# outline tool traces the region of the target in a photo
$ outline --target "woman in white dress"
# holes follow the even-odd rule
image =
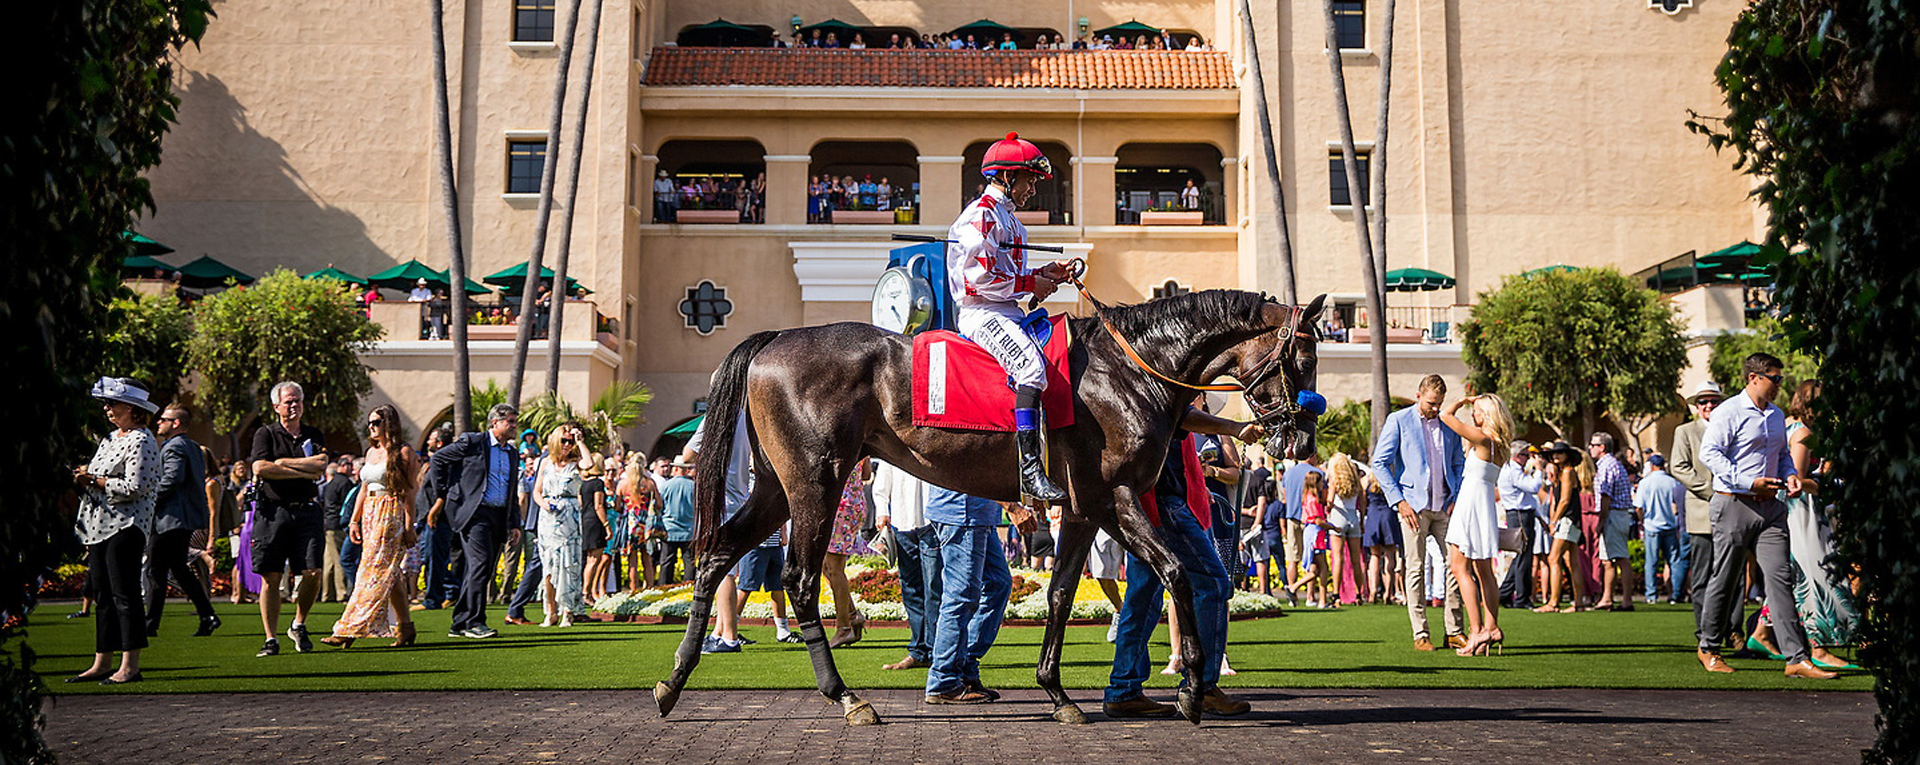
[[[1457,399],[1441,417],[1442,422],[1462,438],[1467,456],[1458,499],[1454,504],[1447,539],[1450,567],[1459,586],[1471,629],[1467,645],[1456,650],[1460,656],[1484,655],[1489,645],[1502,643],[1504,636],[1498,625],[1499,583],[1491,564],[1499,551],[1499,508],[1497,502],[1497,479],[1500,467],[1508,460],[1513,428],[1512,417],[1501,398],[1490,394]],[[1455,414],[1462,406],[1471,406],[1471,423],[1461,421]]]
[[[582,591],[583,582],[582,515],[580,492],[583,481],[580,468],[582,432],[570,423],[554,428],[548,439],[547,456],[539,467],[532,498],[541,514],[538,522],[539,552],[543,569],[543,627],[571,627],[573,614],[585,612]]]

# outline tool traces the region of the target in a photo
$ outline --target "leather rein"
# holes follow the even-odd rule
[[[1303,313],[1299,306],[1289,306],[1291,316],[1286,328],[1288,332],[1242,381],[1235,383],[1197,384],[1182,382],[1157,370],[1143,358],[1109,320],[1102,305],[1079,278],[1086,272],[1085,261],[1075,258],[1066,278],[1083,294],[1087,296],[1103,326],[1132,362],[1150,375],[1166,383],[1196,391],[1217,392],[1249,391],[1279,371],[1300,338],[1312,339],[1313,335],[1300,329]],[[1263,423],[1294,416],[1300,411],[1292,384],[1283,385],[1286,391],[1281,403],[1263,404],[1250,394],[1246,398],[1257,422]]]

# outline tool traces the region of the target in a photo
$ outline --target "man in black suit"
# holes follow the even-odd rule
[[[201,624],[196,636],[210,635],[220,624],[199,578],[190,567],[189,541],[194,531],[208,531],[210,521],[205,488],[206,467],[201,446],[186,436],[190,413],[184,405],[174,404],[166,408],[156,422],[157,433],[164,440],[161,447],[162,469],[160,487],[157,495],[154,528],[147,554],[147,588],[146,627],[148,636],[157,636],[167,589],[167,576],[172,575],[196,609]]]
[[[453,527],[463,541],[465,563],[462,586],[455,603],[449,637],[489,638],[499,634],[485,623],[486,598],[504,532],[507,545],[519,544],[518,457],[510,437],[517,425],[517,409],[503,402],[489,410],[487,431],[463,434],[432,456],[433,482],[439,499],[444,499]]]

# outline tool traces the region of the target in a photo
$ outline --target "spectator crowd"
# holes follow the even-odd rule
[[[1806,416],[1821,387],[1805,380],[1776,408],[1782,380],[1780,360],[1755,353],[1731,395],[1710,381],[1694,391],[1670,453],[1625,450],[1604,430],[1577,447],[1561,439],[1535,445],[1517,436],[1513,418],[1497,395],[1452,396],[1439,375],[1424,378],[1411,405],[1391,415],[1369,453],[1280,461],[1241,445],[1260,440],[1257,427],[1208,414],[1204,396],[1189,410],[1152,494],[1173,548],[1195,583],[1197,630],[1211,665],[1201,669],[1205,710],[1237,715],[1246,705],[1217,689],[1217,677],[1231,673],[1225,602],[1236,588],[1282,597],[1294,608],[1389,604],[1407,609],[1412,648],[1481,656],[1503,647],[1502,607],[1548,614],[1634,610],[1636,601],[1691,603],[1701,667],[1728,673],[1727,652],[1784,660],[1786,675],[1824,679],[1853,666],[1834,652],[1852,646],[1859,612],[1850,580],[1827,568],[1831,533],[1819,499],[1824,468],[1812,451]],[[257,601],[264,638],[258,657],[314,650],[315,640],[345,649],[369,638],[417,642],[413,612],[452,609],[450,638],[488,640],[487,605],[504,604],[507,623],[570,629],[606,598],[688,581],[693,569],[695,459],[709,422],[679,456],[646,456],[572,421],[539,432],[521,427],[513,406],[493,406],[481,431],[458,435],[442,424],[413,448],[390,404],[367,413],[363,452],[346,454],[304,419],[305,391],[292,380],[271,388],[272,419],[256,430],[240,458],[224,465],[186,435],[192,408],[156,402],[132,379],[103,377],[93,389],[112,428],[91,461],[73,471],[80,502],[73,530],[89,564],[82,614],[97,619],[95,661],[68,682],[139,683],[139,652],[159,635],[170,581],[193,607],[201,637],[223,627],[210,598],[229,581],[232,602]],[[896,565],[911,637],[907,654],[887,670],[928,669],[929,703],[985,703],[998,695],[979,683],[978,667],[1009,605],[1012,565],[1053,570],[1066,519],[949,492],[878,461],[861,465],[844,488],[825,566],[841,646],[862,640],[867,622],[849,591],[849,558],[881,551]],[[1084,568],[1052,575],[1093,578],[1114,611],[1107,638],[1117,646],[1106,711],[1118,717],[1172,714],[1142,694],[1148,635],[1161,613],[1161,593],[1150,569],[1102,531]],[[720,591],[717,627],[701,646],[708,654],[741,652],[740,611],[755,591],[771,593],[777,641],[800,642],[781,593],[784,533],[776,533],[737,566]],[[729,457],[728,495],[744,498],[752,482],[750,451]],[[346,602],[332,626],[311,625],[314,602]],[[981,529],[980,543],[955,549],[952,528]],[[1164,673],[1182,671],[1177,638]],[[231,563],[214,554],[224,539]]]

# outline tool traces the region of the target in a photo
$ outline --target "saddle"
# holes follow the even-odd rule
[[[967,337],[948,330],[934,330],[915,335],[913,353],[913,423],[917,425],[972,430],[1014,432],[1013,410],[1015,394],[1002,367],[994,357]],[[1047,387],[1040,398],[1049,430],[1073,424],[1074,412],[1067,358],[1071,340],[1066,317],[1037,312],[1021,325],[1041,346],[1047,369]]]

